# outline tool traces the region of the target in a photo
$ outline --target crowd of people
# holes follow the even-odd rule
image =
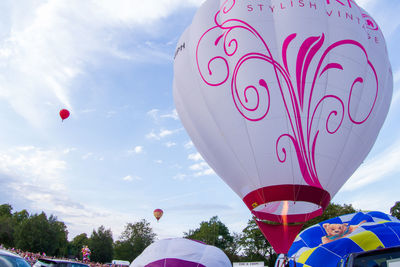
[[[10,249],[5,247],[1,244],[0,245],[0,249],[3,249],[11,252],[17,254],[22,257],[29,263],[32,265],[40,258],[47,257],[45,253],[35,253],[23,251],[19,249],[11,248]]]
[[[32,266],[36,263],[39,258],[58,259],[67,260],[71,261],[71,259],[58,257],[48,256],[43,252],[44,253],[35,253],[24,251],[19,249],[11,248],[7,248],[0,244],[0,249],[3,249],[11,252],[17,254],[23,258]],[[74,261],[87,264],[91,267],[118,267],[117,265],[113,264],[104,264],[96,262],[90,262],[90,254],[87,253],[87,246],[85,249],[85,247],[81,250],[86,252],[85,253],[84,258],[83,260],[76,259],[72,260]]]

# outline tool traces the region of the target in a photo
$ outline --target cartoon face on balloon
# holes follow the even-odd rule
[[[393,79],[384,38],[375,21],[353,1],[337,1],[317,0],[306,5],[287,0],[279,1],[269,0],[261,7],[250,1],[216,1],[208,0],[202,6],[178,42],[174,65],[174,100],[181,121],[201,155],[223,180],[240,196],[256,218],[278,224],[302,223],[321,214],[335,194],[359,166],[372,148],[387,114],[392,96]],[[281,245],[281,234],[268,240],[280,252],[287,251],[299,227],[289,233],[288,243]],[[264,235],[273,231],[265,227]],[[259,225],[262,231],[264,224],[260,221]]]
[[[339,223],[325,223],[324,222],[323,227],[326,232],[326,235],[321,238],[322,245],[323,244],[325,244],[347,236],[354,232],[361,225],[367,221],[363,220],[359,224],[355,225],[350,225],[347,223],[337,224]]]

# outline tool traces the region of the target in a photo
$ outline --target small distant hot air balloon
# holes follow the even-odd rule
[[[70,116],[70,112],[66,109],[61,109],[59,113],[62,120],[62,121]]]
[[[155,209],[153,213],[158,222],[160,218],[161,218],[163,214],[163,210],[159,209]]]

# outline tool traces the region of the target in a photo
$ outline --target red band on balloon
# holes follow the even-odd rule
[[[254,210],[257,206],[273,202],[284,201],[298,201],[312,203],[320,206],[320,208],[312,212],[300,214],[287,214],[285,220],[289,223],[293,223],[304,222],[313,218],[321,215],[328,205],[331,199],[330,193],[320,188],[305,185],[278,185],[274,186],[270,186],[258,189],[247,194],[243,199],[244,202],[256,217],[262,220],[265,220],[282,223],[284,218],[283,215],[274,214],[257,211]]]

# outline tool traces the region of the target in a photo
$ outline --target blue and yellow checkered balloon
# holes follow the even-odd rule
[[[322,266],[330,267],[328,266],[336,267],[339,262],[345,259],[348,254],[355,252],[359,252],[371,250],[379,248],[386,248],[400,245],[400,220],[381,212],[373,211],[375,212],[360,212],[341,216],[327,220],[306,229],[297,236],[287,255],[293,259],[290,262],[290,266],[303,267],[313,266],[314,267]],[[294,266],[294,258],[297,262]]]

